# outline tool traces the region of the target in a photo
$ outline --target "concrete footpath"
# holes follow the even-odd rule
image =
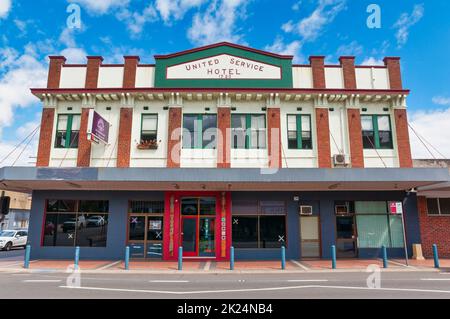
[[[420,261],[410,259],[408,267],[403,260],[388,260],[388,268],[384,269],[382,259],[348,259],[337,261],[336,269],[332,269],[331,260],[286,260],[286,268],[282,270],[280,261],[235,261],[234,270],[230,270],[230,262],[202,261],[184,261],[182,267],[182,273],[203,274],[246,273],[310,273],[333,272],[367,272],[370,266],[374,265],[384,272],[412,272],[417,271],[424,272],[450,272],[450,259],[440,259],[440,269],[434,268],[434,263],[431,259]],[[177,262],[165,261],[130,261],[127,271],[123,260],[88,260],[90,261],[80,260],[79,269],[84,273],[98,273],[111,274],[116,273],[171,274],[180,273]],[[51,272],[64,273],[73,270],[73,260],[32,260],[28,269],[23,268],[23,261],[18,260],[14,261],[0,260],[0,272],[30,273],[39,272]]]

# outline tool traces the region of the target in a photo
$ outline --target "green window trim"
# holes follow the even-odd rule
[[[74,116],[78,116],[81,117],[81,114],[58,114],[57,118],[56,129],[55,140],[54,147],[57,148],[61,148],[66,149],[70,148],[74,149],[78,148],[78,142],[76,143],[77,145],[72,145],[71,141],[72,139],[72,132],[74,131],[79,132],[80,128],[78,130],[72,130],[73,118]],[[57,140],[58,132],[60,132],[61,131],[65,131],[65,145],[63,146],[57,144]],[[59,128],[60,118],[63,116],[67,116],[67,123],[66,125],[65,130]]]
[[[371,117],[372,119],[373,130],[371,131],[363,130],[363,132],[367,131],[368,132],[373,132],[374,136],[374,144],[372,148],[366,148],[366,147],[363,149],[393,149],[393,141],[392,128],[391,119],[390,115],[386,114],[369,114],[365,115],[362,115],[362,117]],[[382,147],[380,141],[380,132],[378,122],[378,118],[381,117],[388,117],[389,128],[390,138],[390,145],[387,147]],[[364,136],[363,134],[363,138],[364,140]],[[363,140],[363,144],[364,146],[364,142]]]
[[[218,115],[210,113],[204,114],[190,113],[186,113],[188,114],[183,114],[183,135],[185,129],[184,122],[184,118],[187,117],[196,117],[195,121],[197,121],[198,125],[198,131],[196,135],[195,137],[195,127],[193,132],[189,131],[191,134],[194,133],[194,138],[195,138],[194,145],[190,145],[188,148],[183,142],[182,144],[182,148],[187,149],[214,149],[218,146],[215,144],[216,139],[214,139],[214,143],[209,143],[206,145],[204,145],[203,134],[204,136],[203,118],[206,116],[215,116],[216,123],[215,127],[217,131],[217,116]],[[197,134],[200,132],[201,132],[201,134]]]
[[[266,133],[267,129],[267,121],[266,116],[265,114],[253,113],[234,113],[230,116],[245,116],[245,147],[243,148],[238,147],[234,142],[234,138],[232,138],[232,149],[266,149],[266,143],[267,137],[265,133],[264,138],[264,146],[261,147],[257,145],[257,141],[255,147],[252,146],[255,144],[255,141],[252,141],[252,117],[255,116],[264,116],[264,130]],[[233,130],[238,128],[231,127],[231,132],[233,135]]]
[[[143,141],[142,136],[144,135],[143,124],[145,115],[146,116],[155,116],[156,118],[156,127],[154,131],[155,131],[155,140],[157,140],[158,132],[158,127],[159,123],[158,114],[156,113],[142,113],[141,116],[140,136],[140,140],[141,142]],[[146,132],[152,131],[154,130],[146,130]]]
[[[312,148],[312,144],[311,115],[307,114],[287,114],[286,121],[287,125],[288,139],[288,145],[289,143],[289,132],[292,130],[289,130],[289,117],[291,116],[295,116],[296,120],[296,137],[297,145],[296,149],[300,149],[311,150]],[[311,147],[304,147],[303,137],[302,133],[304,132],[309,132],[310,133],[311,141]],[[308,117],[310,130],[308,131],[307,130],[303,131],[302,126],[302,118],[304,117]],[[294,148],[289,148],[289,145],[288,147],[289,149],[293,149]]]

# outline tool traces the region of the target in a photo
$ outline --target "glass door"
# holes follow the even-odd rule
[[[357,253],[356,244],[356,232],[355,215],[337,215],[336,218],[336,251],[337,257],[345,258],[349,258],[356,257]]]
[[[300,226],[301,234],[300,232],[301,248],[301,254],[302,258],[320,258],[321,255],[320,250],[320,229],[319,231],[320,224],[319,217],[315,216],[300,216]]]
[[[183,254],[187,256],[197,256],[197,248],[198,244],[197,237],[197,217],[183,217],[182,224],[182,240]]]

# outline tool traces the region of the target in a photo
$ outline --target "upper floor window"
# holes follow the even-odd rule
[[[142,114],[141,123],[141,130],[140,139],[141,143],[144,142],[156,142],[157,138],[158,116],[157,114]]]
[[[78,144],[80,125],[80,120],[81,116],[78,114],[58,114],[57,125],[55,143],[55,148],[77,148]]]
[[[310,115],[302,115],[299,114],[295,115],[287,115],[288,139],[288,149],[312,149],[311,119]]]
[[[185,114],[183,117],[183,148],[192,149],[212,149],[216,148],[217,122],[217,115],[213,114]]]
[[[392,135],[391,124],[389,115],[361,115],[362,128],[363,144],[364,149],[392,149],[393,147]]]
[[[429,215],[450,215],[450,198],[427,198],[427,202],[428,212]]]
[[[266,119],[264,114],[232,114],[231,118],[232,134],[232,148],[237,149],[266,149]]]

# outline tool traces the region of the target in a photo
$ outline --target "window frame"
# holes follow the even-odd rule
[[[142,139],[143,133],[143,125],[144,117],[147,116],[156,116],[156,120],[155,137],[155,141],[159,140],[158,139],[158,134],[159,118],[158,113],[142,113],[141,116],[140,137],[140,142],[141,144],[144,140]]]
[[[442,213],[440,201],[442,199],[446,199],[450,200],[450,198],[436,197],[431,197],[426,199],[427,201],[427,216],[434,217],[450,217],[450,212],[448,213]],[[429,211],[428,204],[428,200],[436,200],[437,204],[438,212],[438,214],[430,214]]]
[[[202,133],[197,135],[199,136],[195,137],[195,130],[194,133],[194,144],[189,147],[185,147],[183,140],[181,144],[183,149],[217,149],[217,133],[218,125],[217,114],[209,113],[187,113],[183,115],[182,123],[183,135],[185,129],[184,120],[185,116],[192,117],[197,117],[194,121],[194,129],[195,127],[195,121],[200,121],[199,131],[197,131]],[[215,116],[215,125],[216,133],[214,141],[215,141],[215,145],[210,145],[204,145],[205,139],[204,141],[203,116]],[[184,140],[184,137],[181,138]],[[191,135],[191,131],[190,132]]]
[[[244,128],[245,136],[245,144],[244,148],[241,148],[234,144],[234,130],[238,128],[234,128],[231,124],[231,149],[242,149],[250,150],[252,149],[263,150],[267,149],[267,117],[265,113],[232,113],[230,117],[237,116],[245,116],[245,130]],[[252,138],[252,126],[251,124],[253,116],[264,116],[264,147],[253,147]],[[233,123],[232,119],[230,123]],[[259,129],[257,132],[260,133]]]
[[[79,116],[80,118],[80,124],[81,122],[81,114],[77,113],[61,113],[63,114],[58,114],[56,120],[56,128],[54,144],[54,148],[61,149],[77,149],[79,144],[78,140],[76,146],[72,146],[71,144],[72,136],[72,132],[78,132],[78,139],[79,137],[81,127],[77,130],[72,130],[73,118],[75,116]],[[65,129],[65,146],[61,146],[57,144],[57,140],[58,132],[63,131],[63,130],[59,128],[59,120],[61,116],[67,116],[67,124]]]
[[[379,150],[393,150],[394,148],[393,133],[393,129],[391,119],[391,115],[389,114],[362,114],[361,117],[371,117],[373,130],[371,131],[365,130],[361,130],[363,142],[363,149],[368,150],[374,149]],[[380,141],[380,132],[378,122],[378,118],[381,117],[388,117],[389,129],[389,131],[382,130],[381,132],[389,132],[390,134],[390,143],[389,147],[382,147]],[[364,147],[364,132],[371,132],[373,133],[374,143],[373,147],[369,148]]]
[[[311,115],[309,114],[287,114],[286,119],[287,137],[288,145],[288,149],[293,150],[312,150],[313,148],[312,127]],[[291,148],[289,145],[289,132],[295,132],[291,130],[289,130],[289,117],[291,116],[295,116],[296,122],[296,144],[297,144],[295,148]],[[307,148],[303,147],[304,141],[303,143],[303,138],[302,133],[304,132],[308,132],[310,133],[311,143],[311,148]],[[302,117],[308,117],[310,130],[308,131],[302,129]]]

